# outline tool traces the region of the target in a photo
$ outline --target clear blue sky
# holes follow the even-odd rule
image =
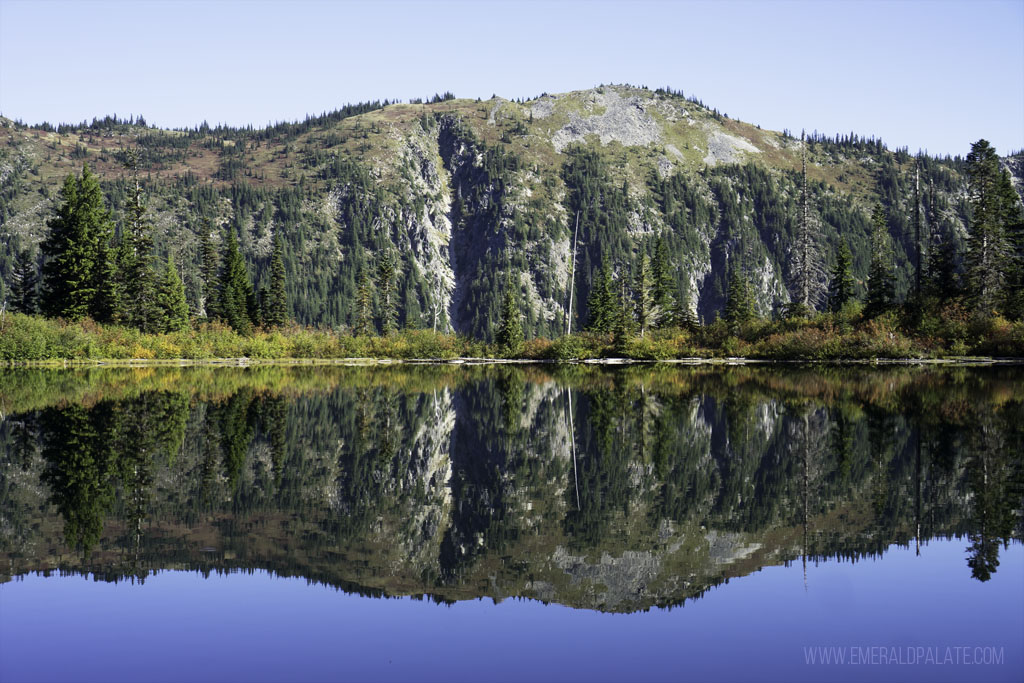
[[[329,2],[117,2],[0,0],[0,113],[27,122],[75,122],[110,113],[145,115],[148,121],[164,127],[192,126],[201,122],[263,125],[364,100],[422,97],[449,90],[461,97],[527,97],[622,82],[651,86],[671,85],[734,117],[773,129],[839,131],[881,136],[888,145],[963,155],[975,139],[987,137],[1001,153],[1024,148],[1024,0],[862,2],[670,2]]]

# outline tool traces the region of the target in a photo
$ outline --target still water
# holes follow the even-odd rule
[[[279,680],[1021,680],[1024,676],[1024,456],[1024,369],[1011,366],[944,369],[891,368],[438,366],[331,368],[0,370],[0,681]]]

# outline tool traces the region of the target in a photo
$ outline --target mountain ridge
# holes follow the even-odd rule
[[[9,283],[16,250],[37,247],[52,211],[61,179],[87,162],[100,175],[116,222],[122,220],[126,171],[120,166],[120,149],[129,144],[142,149],[142,171],[159,252],[175,251],[194,313],[203,313],[202,282],[197,268],[199,235],[208,223],[219,240],[222,225],[235,231],[257,285],[266,282],[272,233],[284,236],[291,312],[305,325],[351,327],[357,275],[387,249],[399,254],[399,318],[402,325],[450,330],[488,339],[496,325],[503,274],[516,271],[527,336],[558,336],[565,327],[573,220],[577,211],[584,213],[573,309],[574,329],[587,322],[587,297],[601,264],[628,278],[641,255],[652,256],[659,236],[667,242],[678,293],[707,322],[722,310],[728,278],[737,267],[752,281],[758,311],[768,315],[790,302],[792,248],[801,151],[799,138],[729,118],[680,93],[627,86],[602,86],[520,102],[497,98],[481,101],[437,97],[431,103],[368,103],[264,129],[215,128],[169,131],[104,119],[85,127],[28,127],[0,118],[0,278]],[[888,209],[900,293],[905,293],[913,270],[909,223],[914,158],[905,149],[889,150],[880,141],[852,135],[834,138],[811,136],[806,144],[808,183],[823,265],[831,265],[841,235],[854,251],[854,274],[862,291],[870,258],[868,214],[878,200]],[[968,227],[961,158],[921,157],[922,178],[935,190],[921,202],[951,238],[962,244]],[[1024,156],[1003,158],[1021,191]],[[814,283],[819,300],[828,282]]]

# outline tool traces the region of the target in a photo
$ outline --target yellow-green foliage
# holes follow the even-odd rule
[[[553,340],[534,339],[524,343],[519,359],[566,361],[599,358],[624,357],[639,360],[663,360],[692,357],[744,357],[764,359],[823,360],[938,357],[954,355],[1024,356],[1024,322],[1010,322],[1000,318],[973,322],[962,309],[952,304],[936,312],[925,314],[911,330],[893,312],[865,321],[856,310],[838,315],[822,314],[810,319],[768,321],[757,319],[734,329],[721,320],[693,331],[659,329],[616,345],[612,336],[585,332]],[[244,336],[222,324],[209,323],[178,332],[151,335],[124,327],[100,325],[88,319],[76,323],[8,313],[0,323],[0,361],[19,362],[58,360],[153,360],[247,358],[259,360],[373,358],[446,360],[459,357],[501,358],[500,347],[428,330],[406,330],[386,336],[354,336],[296,326]]]
[[[59,360],[143,359],[148,360],[239,358],[263,359],[402,358],[427,358],[444,359],[472,355],[485,355],[487,349],[483,344],[452,335],[446,335],[424,330],[409,330],[384,337],[355,337],[296,326],[275,331],[258,331],[248,336],[240,334],[223,324],[209,323],[178,332],[162,334],[146,334],[130,328],[100,325],[90,320],[75,323],[18,314],[8,314],[0,327],[0,360],[12,362]]]

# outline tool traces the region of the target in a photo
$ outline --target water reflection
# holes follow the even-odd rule
[[[71,371],[29,370],[0,373],[1,508],[0,561],[9,576],[34,571],[89,572],[110,580],[143,579],[159,569],[268,569],[370,595],[428,594],[438,601],[521,596],[610,612],[680,604],[727,580],[769,565],[877,555],[894,543],[919,546],[936,537],[963,537],[968,548],[965,575],[984,582],[998,571],[1000,550],[1020,537],[1024,471],[1024,372],[1016,367],[927,370],[916,368],[562,368],[497,366],[493,367],[170,369]]]

